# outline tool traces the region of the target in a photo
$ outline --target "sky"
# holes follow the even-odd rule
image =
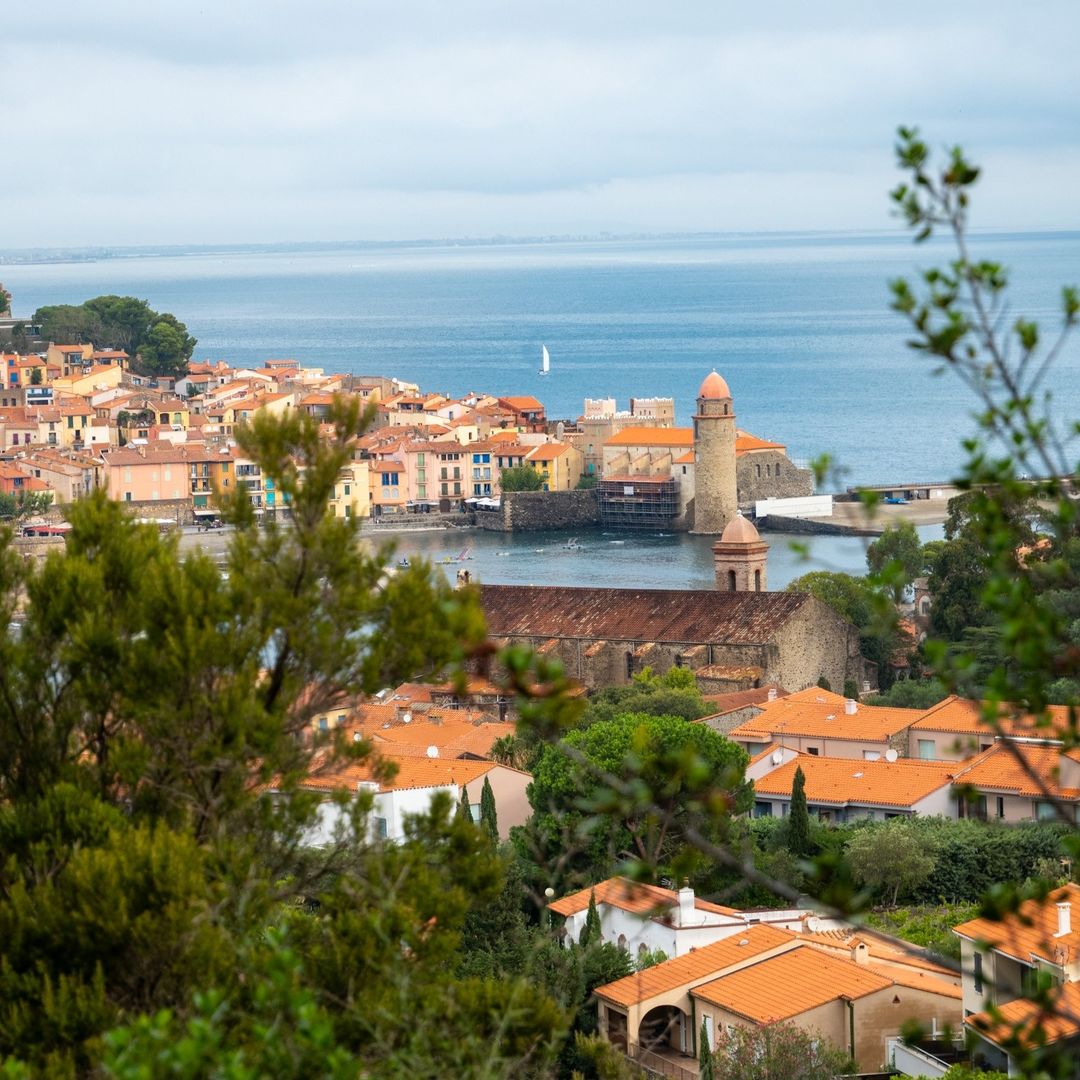
[[[898,177],[891,162],[896,125],[916,123],[935,146],[961,142],[986,171],[976,224],[1004,228],[1080,228],[1080,64],[1075,63],[1080,4],[1053,0],[886,3],[882,0],[699,0],[533,0],[304,0],[39,0],[5,7],[0,125],[5,149],[0,248],[721,231],[894,228],[885,194]]]

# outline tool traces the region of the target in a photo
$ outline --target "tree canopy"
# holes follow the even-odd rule
[[[50,305],[38,308],[33,320],[41,325],[41,335],[47,340],[67,344],[92,343],[100,348],[108,347],[125,350],[131,358],[130,368],[137,373],[154,376],[183,377],[197,341],[189,335],[186,327],[172,314],[155,312],[144,299],[106,295],[87,300],[82,305]]]
[[[543,487],[543,479],[539,471],[531,466],[523,465],[502,469],[500,473],[500,487],[503,492],[540,491]]]

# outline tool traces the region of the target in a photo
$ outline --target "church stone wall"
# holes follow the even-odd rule
[[[859,637],[857,629],[816,598],[811,598],[778,633],[776,641],[779,648],[778,662],[765,681],[776,681],[791,693],[815,685],[823,674],[835,690],[841,689],[848,678],[854,679],[861,688],[865,678],[864,663],[859,650]]]
[[[782,451],[764,450],[746,454],[736,460],[737,499],[740,506],[750,506],[758,500],[769,498],[791,498],[812,495],[814,491],[813,471],[797,467]]]

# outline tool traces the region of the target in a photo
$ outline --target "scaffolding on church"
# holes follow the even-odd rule
[[[679,490],[677,481],[667,477],[642,477],[633,476],[603,479],[599,482],[597,492],[600,522],[602,526],[616,528],[668,528],[679,512]]]

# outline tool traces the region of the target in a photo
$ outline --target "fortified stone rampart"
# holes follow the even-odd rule
[[[764,498],[796,498],[812,495],[814,491],[814,477],[811,470],[796,466],[781,450],[765,450],[743,455],[736,462],[737,499],[740,505],[750,505]]]
[[[475,523],[481,528],[493,531],[531,531],[590,527],[599,524],[599,510],[595,489],[552,492],[504,492],[501,497],[501,507],[497,510],[477,510]]]

